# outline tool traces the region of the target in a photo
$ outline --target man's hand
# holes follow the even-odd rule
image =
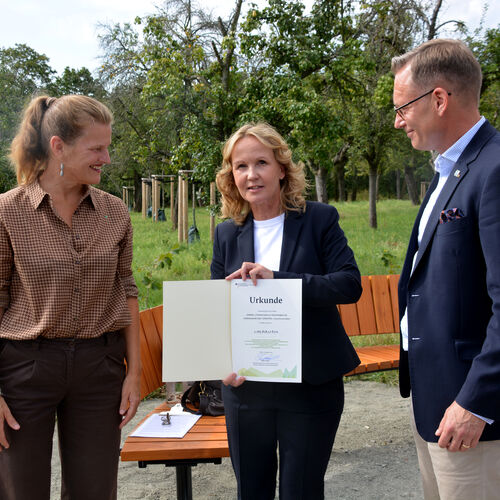
[[[119,427],[121,429],[133,418],[136,413],[140,400],[140,378],[130,374],[125,377],[122,387],[122,395],[119,412],[123,419]]]
[[[9,448],[9,444],[6,438],[5,431],[5,425],[7,425],[14,430],[19,430],[20,426],[17,422],[12,415],[8,406],[3,397],[0,396],[0,452],[4,449]]]
[[[438,443],[441,448],[448,448],[449,452],[464,451],[473,448],[477,445],[484,429],[486,422],[477,417],[467,410],[463,408],[457,403],[453,402],[447,409],[435,434],[439,439]]]

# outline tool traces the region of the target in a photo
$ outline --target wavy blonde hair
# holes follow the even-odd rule
[[[293,163],[291,150],[281,135],[270,125],[264,122],[246,124],[239,128],[225,143],[222,150],[223,159],[221,167],[216,176],[216,184],[222,196],[222,205],[221,212],[223,217],[233,219],[237,225],[242,225],[251,209],[247,201],[242,198],[235,184],[232,169],[231,157],[235,144],[241,139],[248,136],[253,136],[265,146],[273,150],[275,158],[280,165],[284,168],[285,176],[280,182],[280,193],[281,207],[284,212],[291,210],[298,211],[305,211],[306,205],[304,194],[307,187],[303,163]]]
[[[52,136],[59,136],[66,144],[71,144],[83,133],[83,129],[90,124],[95,122],[106,125],[112,125],[113,116],[110,110],[103,104],[93,98],[81,95],[67,95],[57,98],[45,96],[37,96],[31,101],[25,111],[17,134],[11,144],[10,158],[16,169],[17,180],[19,185],[26,185],[35,181],[46,168],[50,153],[49,142]]]

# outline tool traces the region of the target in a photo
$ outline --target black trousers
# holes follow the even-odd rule
[[[343,379],[339,378],[321,385],[282,383],[246,382],[238,388],[223,387],[223,393],[230,453],[238,485],[238,498],[244,500],[263,500],[275,498],[277,469],[279,464],[279,496],[281,500],[324,499],[324,478],[344,404]]]
[[[119,425],[121,421],[119,410],[122,383],[125,373],[124,359],[125,343],[121,333],[113,332],[96,339],[76,341],[50,340],[20,341],[0,341],[0,387],[12,413],[21,426],[19,430],[6,429],[10,447],[0,453],[0,499],[5,500],[49,500],[52,446],[55,421],[57,417],[62,475],[61,498],[69,500],[112,500],[116,498],[120,435]]]

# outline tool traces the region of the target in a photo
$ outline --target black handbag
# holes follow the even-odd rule
[[[211,380],[207,381],[197,381],[182,394],[181,403],[184,410],[192,413],[211,416],[219,416],[224,415],[224,407],[221,390],[221,380]],[[196,408],[194,410],[188,406],[188,404]]]

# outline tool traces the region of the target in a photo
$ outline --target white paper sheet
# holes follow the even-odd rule
[[[186,433],[191,429],[201,416],[187,413],[181,415],[175,414],[170,416],[171,423],[165,426],[162,421],[162,415],[158,414],[153,414],[138,427],[130,436],[133,437],[169,438],[183,438]]]
[[[164,282],[163,317],[163,381],[168,382],[222,379],[232,371],[230,339],[230,318],[229,314],[230,300],[230,283],[224,280],[190,281]]]

